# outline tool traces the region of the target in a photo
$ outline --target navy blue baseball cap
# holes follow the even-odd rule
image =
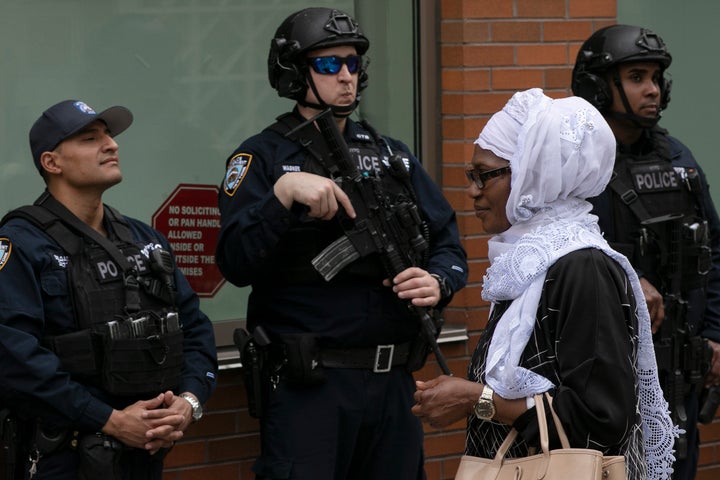
[[[97,114],[95,110],[84,102],[76,100],[65,100],[50,107],[35,121],[29,133],[30,147],[37,170],[42,173],[42,167],[39,160],[45,151],[53,151],[61,142],[84,128],[96,120],[101,120],[106,124],[112,137],[121,133],[131,125],[133,120],[133,115],[127,108],[120,106],[113,106]]]

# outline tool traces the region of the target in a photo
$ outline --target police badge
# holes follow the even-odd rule
[[[0,238],[0,269],[2,269],[6,264],[9,258],[12,251],[12,245],[9,239],[5,238]]]

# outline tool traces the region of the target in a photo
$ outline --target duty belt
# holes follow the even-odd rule
[[[407,364],[410,347],[410,342],[400,344],[376,345],[376,347],[358,348],[343,348],[339,349],[331,348],[322,348],[320,355],[320,365],[329,368],[343,368],[370,369],[376,373],[382,373],[389,372],[393,366],[403,366]]]

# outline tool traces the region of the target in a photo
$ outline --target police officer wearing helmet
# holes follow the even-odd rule
[[[8,410],[16,437],[3,445],[15,452],[15,478],[50,479],[161,479],[164,455],[192,422],[201,419],[203,404],[214,389],[217,363],[212,324],[199,309],[198,299],[175,263],[167,238],[144,223],[124,216],[102,201],[103,192],[122,181],[116,137],[131,125],[133,116],[125,107],[115,106],[98,113],[83,101],[67,100],[49,107],[30,129],[30,145],[35,164],[46,184],[46,191],[32,204],[7,213],[0,224],[0,346],[2,365],[0,372],[0,406]]]
[[[415,387],[411,371],[421,367],[428,350],[424,349],[421,363],[412,355],[420,337],[419,321],[411,315],[406,303],[439,311],[466,282],[466,255],[460,243],[454,211],[404,143],[378,134],[369,124],[350,119],[368,82],[365,54],[370,44],[355,20],[344,12],[329,8],[308,8],[291,14],[278,28],[269,48],[268,69],[270,83],[279,95],[296,101],[295,108],[258,134],[244,141],[227,160],[227,171],[219,197],[222,224],[216,256],[221,272],[236,286],[252,286],[247,313],[248,328],[258,349],[242,363],[248,372],[254,370],[254,353],[266,359],[260,389],[261,453],[253,468],[259,479],[328,479],[367,478],[424,479],[423,433],[419,421],[410,413]],[[377,254],[364,255],[345,266],[337,275],[326,281],[313,267],[311,260],[343,235],[343,224],[352,224],[358,213],[350,198],[329,176],[328,156],[312,150],[323,142],[306,143],[293,132],[328,107],[361,174],[379,182],[381,193],[389,198],[415,198],[430,245],[425,262],[388,279]],[[401,175],[388,172],[391,157],[400,158]]]
[[[618,145],[613,178],[605,192],[591,201],[605,235],[613,248],[626,255],[638,272],[652,320],[656,355],[662,386],[676,423],[687,432],[675,441],[674,479],[693,479],[697,468],[699,441],[697,426],[700,394],[703,388],[717,385],[720,381],[720,222],[709,193],[706,177],[688,148],[657,124],[670,100],[671,82],[664,73],[673,60],[663,40],[651,30],[637,26],[613,25],[599,30],[586,40],[579,50],[572,78],[573,93],[590,101],[602,112],[614,132]]]

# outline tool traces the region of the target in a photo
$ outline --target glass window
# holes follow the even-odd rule
[[[99,110],[116,104],[128,107],[136,117],[133,125],[118,138],[124,182],[108,191],[104,200],[125,214],[151,223],[153,217],[179,212],[172,222],[190,224],[190,220],[168,199],[198,195],[196,188],[219,186],[223,177],[225,160],[244,139],[272,123],[276,116],[292,108],[292,101],[278,97],[268,83],[266,61],[272,33],[288,14],[307,6],[307,1],[291,0],[260,2],[253,0],[119,0],[100,2],[88,0],[3,0],[0,17],[0,90],[0,206],[3,212],[20,205],[32,203],[44,187],[30,156],[27,137],[30,126],[45,108],[61,100],[79,98]],[[365,92],[360,111],[380,132],[404,140],[417,153],[421,145],[415,110],[419,100],[415,69],[418,59],[416,27],[419,1],[349,0],[317,0],[312,5],[337,8],[356,15],[370,40],[370,86]],[[247,289],[239,289],[227,283],[201,297],[201,307],[214,321],[239,320],[245,317]],[[203,259],[198,256],[196,268],[189,264],[186,273],[203,275]],[[203,247],[204,261],[214,260],[213,253]],[[219,343],[230,343],[224,332],[218,336]],[[177,192],[183,184],[192,191]],[[191,258],[192,252],[175,252]]]

